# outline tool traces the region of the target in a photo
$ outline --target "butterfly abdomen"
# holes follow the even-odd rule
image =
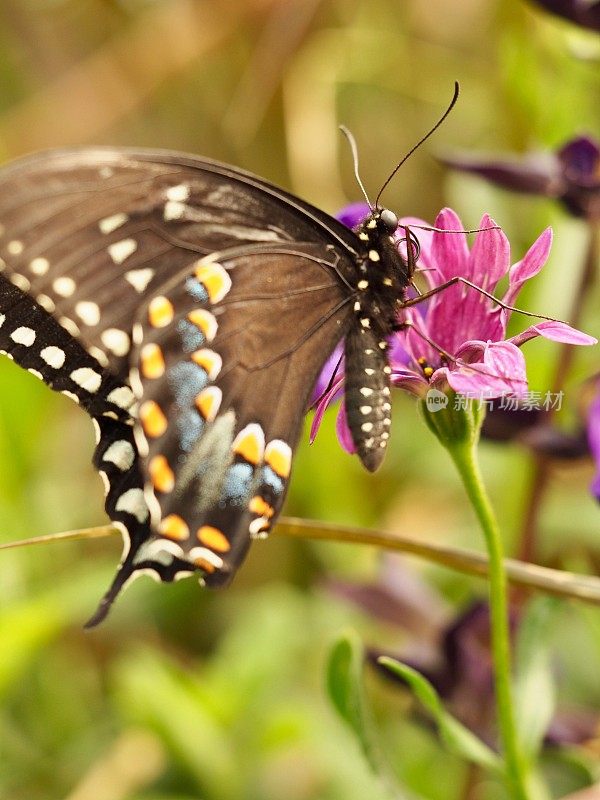
[[[391,369],[387,359],[388,339],[395,329],[399,306],[405,298],[407,288],[412,277],[411,266],[400,254],[393,234],[398,224],[397,217],[390,211],[373,209],[371,214],[355,230],[364,250],[358,265],[355,300],[353,305],[354,319],[345,341],[345,406],[348,424],[357,453],[363,464],[370,471],[375,471],[382,462],[390,435],[391,417],[390,384]]]
[[[360,459],[368,471],[374,471],[379,467],[384,456],[388,441],[391,421],[390,382],[390,369],[387,359],[387,342],[369,327],[359,322],[360,327],[354,327],[348,334],[345,341],[346,372],[345,377],[345,404],[348,424]],[[365,317],[362,322],[370,321]]]

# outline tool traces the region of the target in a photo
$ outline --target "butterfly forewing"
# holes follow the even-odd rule
[[[112,365],[127,354],[131,323],[144,300],[200,256],[230,247],[274,243],[312,242],[338,248],[345,255],[352,245],[351,233],[325,215],[252,176],[206,161],[178,158],[169,154],[100,150],[49,153],[17,162],[3,171],[0,181],[0,253],[10,278],[48,310],[101,359]],[[352,268],[347,256],[338,261],[341,274],[352,275]],[[330,234],[331,222],[335,225],[335,235]]]
[[[23,160],[0,172],[0,347],[52,386],[80,401],[95,420],[99,440],[94,461],[106,484],[106,510],[127,536],[123,565],[95,620],[101,619],[120,587],[132,573],[150,569],[167,581],[194,568],[202,569],[209,582],[222,583],[236,570],[252,535],[261,536],[271,527],[285,496],[291,460],[310,393],[322,364],[350,324],[356,271],[356,237],[330,217],[264,181],[230,167],[176,154],[99,149],[50,153]]]

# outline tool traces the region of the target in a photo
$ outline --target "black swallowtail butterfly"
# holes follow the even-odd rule
[[[127,580],[146,571],[166,582],[198,571],[208,586],[228,583],[245,555],[251,538],[266,536],[281,510],[304,414],[320,370],[338,342],[345,338],[347,415],[359,457],[369,470],[378,468],[384,453],[390,429],[390,372],[386,345],[412,276],[413,262],[400,256],[393,235],[399,221],[391,211],[376,207],[356,232],[290,194],[247,172],[208,160],[161,151],[96,148],[42,153],[16,162],[0,171],[0,349],[11,359],[81,405],[91,416],[98,436],[94,462],[106,487],[106,513],[124,534],[125,552],[118,573],[89,625],[100,621]]]

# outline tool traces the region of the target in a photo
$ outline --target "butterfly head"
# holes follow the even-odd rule
[[[381,231],[383,228],[388,235],[393,235],[397,228],[399,221],[397,215],[389,209],[384,208],[377,212],[379,214],[378,221],[379,222],[378,227]]]
[[[397,215],[389,209],[376,207],[371,210],[369,214],[355,229],[358,233],[360,238],[365,241],[370,240],[374,242],[382,237],[387,237],[388,239],[393,236],[398,226],[399,222]]]
[[[367,252],[366,267],[376,267],[386,286],[394,286],[397,291],[409,285],[415,270],[420,249],[418,239],[407,226],[401,226],[397,215],[389,209],[375,207],[356,229],[357,233]]]

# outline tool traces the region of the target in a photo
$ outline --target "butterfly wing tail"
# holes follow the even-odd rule
[[[180,558],[169,556],[169,563],[162,563],[156,559],[139,560],[139,553],[137,549],[129,553],[119,568],[109,588],[100,601],[96,610],[90,619],[83,625],[87,629],[95,627],[106,618],[113,604],[124,589],[140,576],[148,575],[158,582],[172,582],[180,577],[188,576],[197,573],[201,584],[208,583],[205,579],[206,575],[203,569],[194,567],[189,561]],[[225,571],[220,571],[217,577],[210,582],[211,587],[227,585],[233,576],[233,572]],[[160,543],[160,537],[152,537],[151,541]]]
[[[117,597],[125,587],[130,580],[137,576],[137,571],[131,560],[127,559],[119,568],[113,580],[111,585],[100,601],[95,611],[88,621],[84,625],[84,629],[90,629],[95,627],[104,621]]]

